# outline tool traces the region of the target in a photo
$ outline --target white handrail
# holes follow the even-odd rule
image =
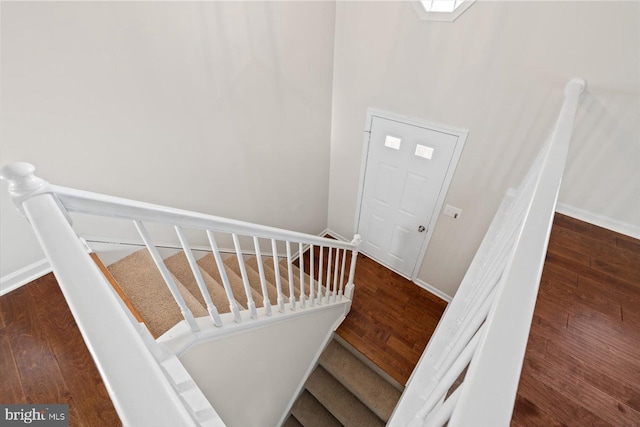
[[[59,186],[51,185],[50,187],[68,211],[73,212],[148,222],[168,223],[174,225],[199,229],[206,229],[217,232],[233,233],[240,235],[294,242],[308,244],[320,245],[353,250],[355,246],[350,242],[346,242],[325,238],[303,233],[205,214],[112,196]]]
[[[22,163],[2,168],[1,178],[8,180],[10,193],[20,204],[51,264],[54,273],[86,344],[95,361],[123,425],[192,426],[197,425],[167,378],[134,324],[122,308],[105,277],[87,253],[59,206],[46,182],[32,175],[33,166]]]
[[[584,80],[572,80],[566,85],[564,102],[546,152],[536,161],[518,193],[514,196],[508,193],[493,221],[453,300],[449,305],[412,375],[400,401],[388,423],[390,427],[441,425],[447,422],[451,427],[482,426],[506,426],[510,423],[540,279],[562,176],[564,169],[579,99],[585,85]],[[445,394],[457,376],[458,362],[463,354],[472,356],[463,382],[452,395],[445,399]],[[473,352],[472,343],[478,347]]]
[[[476,354],[469,367],[461,394],[450,421],[449,426],[490,425],[506,425],[510,423],[528,338],[558,196],[564,170],[579,100],[586,84],[583,80],[573,80],[566,85],[564,103],[551,139],[551,144],[540,173],[535,190],[511,259],[505,272],[500,289],[493,307],[486,320],[486,331],[481,338]],[[487,412],[487,407],[496,409]]]

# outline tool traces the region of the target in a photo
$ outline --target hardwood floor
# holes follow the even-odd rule
[[[513,426],[640,426],[640,241],[561,215],[556,214],[512,420]],[[72,426],[119,425],[119,420],[98,373],[52,274],[48,275],[0,298],[0,403],[69,403]],[[337,333],[402,384],[406,382],[445,308],[443,301],[360,254],[358,261],[355,296],[351,312]]]
[[[601,426],[640,426],[640,241],[558,214],[554,223],[529,339],[512,422],[514,426],[594,425]]]
[[[338,329],[338,334],[402,385],[406,383],[420,357],[446,306],[446,302],[367,257],[359,253],[354,282],[356,286],[351,311]],[[309,273],[309,251],[305,255],[305,270]],[[318,248],[315,248],[315,265],[317,270],[319,255]],[[346,265],[351,259],[349,254]]]
[[[96,367],[90,355],[53,275],[49,274],[0,298],[0,402],[5,404],[20,403],[45,404],[58,403],[69,404],[70,426],[117,426],[121,424]]]
[[[556,213],[512,420],[512,426],[640,426],[640,241],[560,214]],[[402,384],[406,382],[444,309],[444,302],[360,254],[358,260],[355,295],[352,309],[337,333]]]

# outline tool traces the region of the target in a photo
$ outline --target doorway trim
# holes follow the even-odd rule
[[[416,283],[419,279],[421,283],[427,284],[417,277],[424,257],[444,204],[449,187],[455,172],[469,133],[466,129],[435,123],[369,107],[367,110],[364,133],[364,140],[361,158],[354,229],[358,232],[362,205],[362,200],[365,180],[371,133],[372,124],[375,117],[399,122],[405,124],[430,129],[435,131],[457,136],[458,140],[451,159],[451,163],[446,173],[432,216],[432,220],[420,248],[417,260],[410,277],[409,277],[382,263],[381,264],[400,275]]]

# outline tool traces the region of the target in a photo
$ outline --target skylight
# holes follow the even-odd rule
[[[425,20],[442,21],[453,21],[475,2],[475,0],[421,0],[412,2],[421,19]]]
[[[452,12],[458,8],[465,0],[421,0],[420,2],[427,13],[428,12]]]

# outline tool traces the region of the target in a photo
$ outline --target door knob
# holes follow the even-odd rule
[[[418,228],[419,233],[420,232],[424,232],[425,231],[425,227],[422,225],[421,224]]]

